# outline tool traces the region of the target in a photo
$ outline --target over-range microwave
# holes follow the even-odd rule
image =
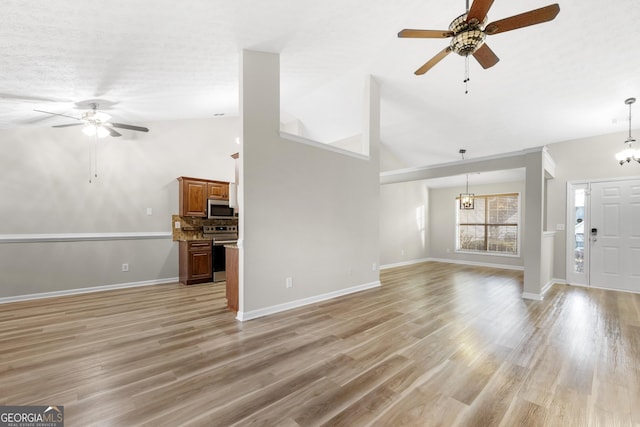
[[[208,204],[207,215],[209,219],[227,219],[236,218],[236,213],[234,208],[230,205],[228,200],[221,200],[209,199]]]

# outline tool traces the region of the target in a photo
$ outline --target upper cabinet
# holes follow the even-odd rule
[[[229,182],[209,181],[207,184],[207,190],[208,198],[210,199],[225,200],[229,200]]]
[[[193,178],[183,177],[179,177],[179,215],[189,217],[207,217],[207,181]]]
[[[179,177],[179,215],[186,217],[207,217],[207,199],[228,200],[229,196],[229,183],[224,182],[185,177]]]

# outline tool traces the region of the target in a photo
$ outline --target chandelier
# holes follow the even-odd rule
[[[465,193],[461,193],[459,197],[459,210],[474,210],[474,194],[469,192],[469,185],[468,174],[466,174],[466,186]],[[460,149],[459,152],[462,156],[462,160],[464,160],[464,154],[466,153],[466,149]]]
[[[637,100],[634,98],[629,98],[624,101],[629,107],[629,130],[628,137],[625,142],[626,148],[616,154],[616,158],[620,165],[634,161],[640,163],[640,149],[635,148],[634,144],[636,140],[631,136],[631,106]]]

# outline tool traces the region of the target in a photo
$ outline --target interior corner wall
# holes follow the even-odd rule
[[[89,183],[89,161],[93,140],[87,137],[76,127],[53,129],[49,127],[30,127],[0,130],[3,153],[0,157],[2,214],[0,225],[0,298],[19,299],[40,294],[71,293],[80,289],[177,281],[178,259],[177,243],[171,240],[171,215],[178,213],[178,176],[190,176],[228,181],[234,181],[234,161],[229,155],[239,150],[235,140],[240,133],[238,117],[192,120],[181,120],[143,123],[151,129],[149,133],[123,132],[123,137],[99,139],[97,143],[98,177]],[[113,234],[133,236],[125,239],[108,237]],[[129,272],[122,272],[122,263],[129,263]],[[43,241],[53,236],[64,241]]]
[[[382,185],[380,191],[380,230],[381,252],[380,259],[381,265],[386,267],[411,263],[424,260],[429,257],[429,247],[430,235],[427,228],[429,220],[429,191],[423,181],[413,181],[400,183]]]
[[[553,277],[562,280],[566,280],[566,229],[571,228],[566,222],[566,215],[567,197],[566,192],[567,182],[576,181],[605,180],[614,178],[640,177],[640,164],[626,164],[620,167],[615,158],[615,154],[622,149],[627,136],[626,132],[620,132],[568,141],[548,145],[547,148],[556,165],[556,171],[555,178],[547,182],[547,228],[556,231],[554,253],[554,268]],[[564,230],[557,230],[559,224],[564,226]]]
[[[279,136],[279,55],[270,53],[243,51],[241,61],[241,101],[242,143],[240,177],[243,209],[240,214],[241,236],[240,315],[303,301],[357,287],[378,283],[380,273],[372,267],[379,264],[379,104],[377,84],[371,80],[365,95],[367,115],[364,136],[370,139],[370,156],[367,160],[288,140]],[[287,277],[291,278],[292,288],[285,287]]]
[[[456,262],[470,262],[482,264],[524,267],[523,246],[524,227],[521,226],[520,235],[521,243],[519,256],[501,256],[455,252],[456,228],[456,196],[465,191],[465,187],[449,187],[449,188],[429,189],[429,212],[430,258],[449,260]],[[512,193],[516,192],[521,194],[520,200],[521,224],[525,225],[525,181],[519,181],[479,185],[472,185],[470,189],[473,193],[478,195]]]

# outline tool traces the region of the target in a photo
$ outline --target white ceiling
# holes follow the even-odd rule
[[[211,117],[217,113],[238,115],[238,65],[241,48],[280,53],[281,57],[283,116],[301,119],[309,137],[329,141],[358,134],[361,124],[361,90],[365,75],[372,75],[381,83],[381,141],[408,166],[420,166],[459,160],[458,148],[466,148],[469,159],[572,139],[626,130],[628,124],[625,98],[640,97],[640,3],[636,0],[559,0],[561,11],[555,21],[487,37],[488,44],[502,61],[486,71],[471,59],[469,95],[464,93],[464,59],[452,53],[426,75],[417,77],[412,72],[447,45],[447,39],[398,39],[396,33],[403,28],[446,29],[451,20],[465,11],[464,0],[272,0],[268,1],[228,0],[104,0],[99,2],[90,0],[4,0],[0,6],[0,128],[62,124],[69,120],[35,113],[33,108],[78,116],[75,103],[95,98],[119,122],[138,124],[157,120]],[[489,13],[489,22],[550,4],[553,0],[496,0]]]

